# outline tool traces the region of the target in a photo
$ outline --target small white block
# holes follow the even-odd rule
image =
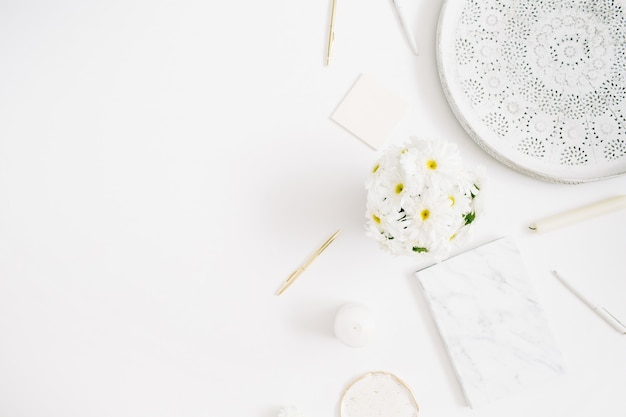
[[[407,111],[409,104],[402,98],[391,92],[368,76],[362,74],[331,116],[333,120],[373,148],[378,150],[384,145],[391,132]]]

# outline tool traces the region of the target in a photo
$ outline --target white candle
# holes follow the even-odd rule
[[[350,303],[341,307],[337,313],[335,318],[334,329],[336,337],[347,346],[354,347],[361,347],[367,345],[373,338],[375,334],[376,322],[375,318],[371,311],[363,305],[354,303]]]
[[[626,207],[626,195],[619,196],[606,199],[587,205],[567,211],[545,218],[534,223],[529,226],[530,229],[539,232],[546,232],[578,222],[589,218],[598,216],[619,209]]]

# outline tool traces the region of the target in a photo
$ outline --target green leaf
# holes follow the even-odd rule
[[[470,224],[475,220],[475,216],[476,216],[475,212],[470,212],[464,215],[465,225],[469,225]]]
[[[473,199],[476,197],[476,193],[475,195],[471,190],[470,193],[471,199]],[[473,184],[477,191],[480,191],[480,187],[477,184]]]
[[[428,252],[428,249],[424,247],[420,247],[416,246],[412,248],[412,251],[417,253],[421,253]]]

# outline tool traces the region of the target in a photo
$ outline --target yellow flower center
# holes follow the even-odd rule
[[[424,209],[420,212],[420,216],[422,220],[423,221],[427,220],[430,216],[430,211],[428,209]]]
[[[456,237],[456,233],[452,235],[451,235],[449,239],[451,241]]]
[[[453,206],[455,205],[455,200],[454,196],[450,196],[447,198],[451,201],[450,205]]]
[[[427,168],[431,170],[435,170],[436,169],[438,165],[436,161],[434,160],[428,160],[426,163]]]
[[[402,183],[400,183],[396,185],[395,190],[396,194],[400,194],[403,190],[404,186]]]
[[[372,173],[376,173],[380,166],[380,164],[376,164],[378,165],[375,165],[372,171]]]
[[[381,220],[377,215],[373,214],[372,216],[372,220],[373,219],[375,223],[380,224],[381,222]]]

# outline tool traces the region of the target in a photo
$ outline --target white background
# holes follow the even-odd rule
[[[337,416],[340,395],[351,381],[367,371],[384,370],[395,373],[412,387],[424,417],[488,416],[626,416],[626,340],[572,296],[549,272],[554,268],[625,317],[626,212],[621,211],[545,235],[532,234],[526,226],[536,219],[626,191],[626,177],[579,185],[548,184],[520,174],[491,159],[467,136],[448,108],[435,67],[435,34],[441,2],[420,0],[406,9],[421,55],[412,55],[389,0],[337,0],[334,55],[330,67],[324,65],[331,1],[119,1],[5,1],[0,2],[0,417],[63,416],[276,416],[281,406],[295,405],[308,417]],[[477,410],[468,409],[413,274],[422,261],[389,256],[364,235],[365,178],[378,154],[328,118],[360,74],[367,74],[411,103],[410,110],[388,139],[393,142],[412,135],[442,138],[458,145],[467,164],[485,166],[489,182],[483,187],[486,210],[465,250],[504,235],[513,235],[519,243],[532,280],[566,360],[566,376]],[[375,342],[361,349],[347,348],[332,333],[334,313],[346,302],[361,302],[376,312],[380,327]],[[279,297],[273,295],[284,279],[337,227],[344,232],[289,290]]]

